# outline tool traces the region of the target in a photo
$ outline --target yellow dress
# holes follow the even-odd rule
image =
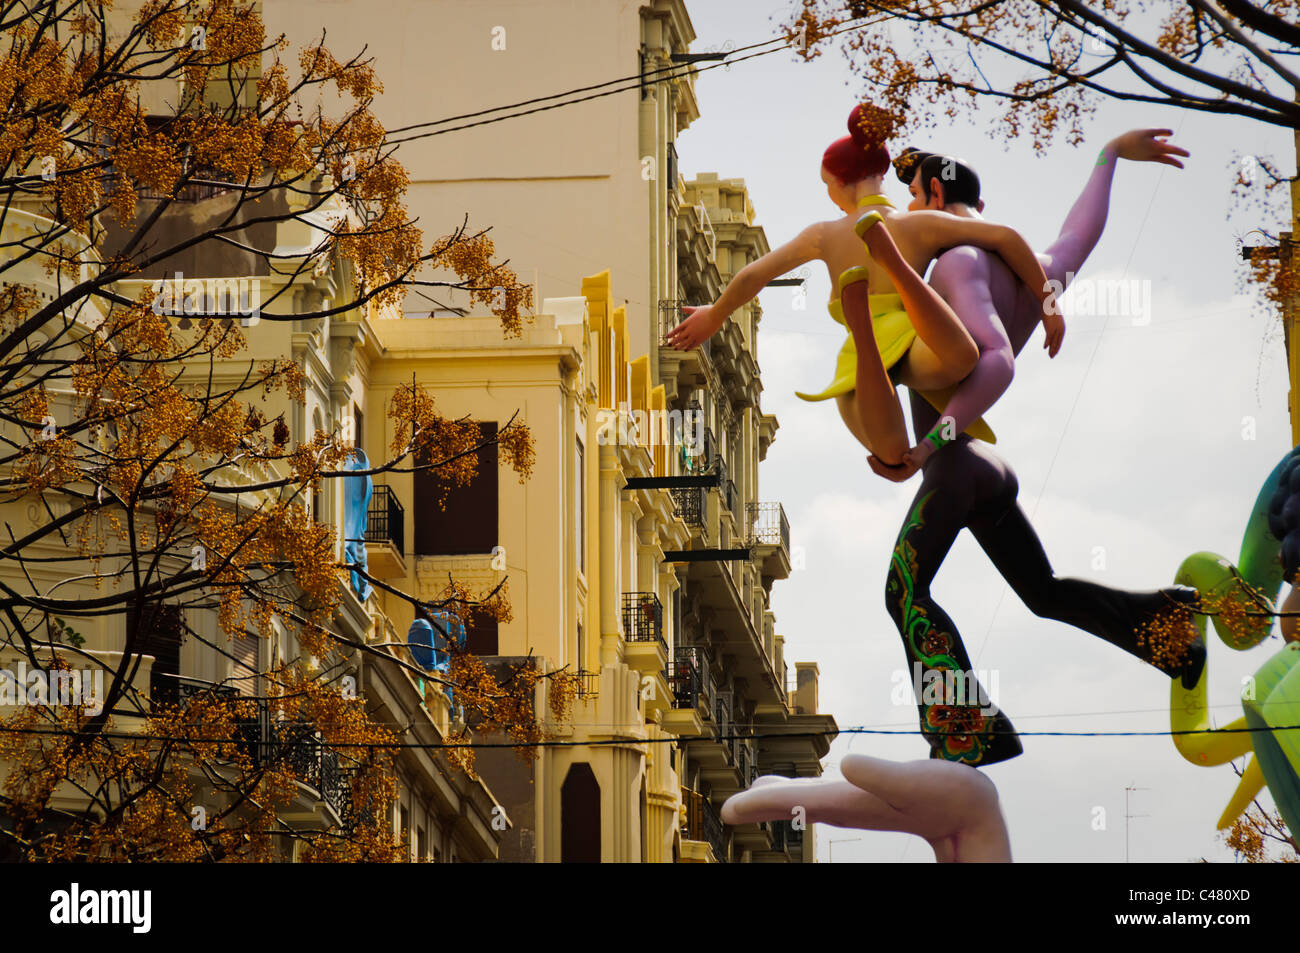
[[[905,355],[917,336],[903,305],[901,297],[895,293],[868,295],[873,333],[885,370],[889,370]],[[808,401],[820,401],[853,391],[856,386],[856,350],[851,332],[849,332],[838,355],[833,380],[825,389],[815,394],[796,392],[796,396]],[[838,278],[835,298],[827,306],[834,321],[846,327],[840,299],[845,286],[868,278],[868,269],[863,266],[855,266],[844,271]],[[941,413],[957,389],[955,385],[941,390],[917,392]],[[981,416],[965,429],[967,434],[990,443],[997,442],[994,433]],[[884,195],[872,195],[859,200],[859,207],[870,205],[893,205]]]

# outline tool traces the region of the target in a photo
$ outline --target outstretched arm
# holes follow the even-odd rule
[[[1067,274],[1077,274],[1100,238],[1106,224],[1115,164],[1122,158],[1134,161],[1152,161],[1183,168],[1182,164],[1174,156],[1189,156],[1188,151],[1162,140],[1173,133],[1167,129],[1135,129],[1118,136],[1103,147],[1087,183],[1069,213],[1056,240],[1046,251],[1044,265],[1048,278],[1059,282],[1062,287],[1067,283]]]
[[[815,223],[805,229],[790,241],[740,269],[732,278],[715,304],[698,307],[683,307],[689,317],[666,334],[666,343],[681,350],[690,350],[712,336],[735,310],[754,299],[763,288],[774,279],[822,255],[822,237],[825,223]]]

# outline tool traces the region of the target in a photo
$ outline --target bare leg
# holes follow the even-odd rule
[[[885,370],[871,324],[868,283],[864,280],[854,282],[841,289],[841,306],[856,349],[856,385],[851,397],[858,430],[850,423],[850,429],[872,453],[889,465],[899,465],[910,446],[903,410],[894,385]],[[838,403],[847,424],[850,420],[843,400]]]
[[[842,418],[846,426],[849,430],[868,451],[874,452],[861,420],[856,402],[856,391],[852,391],[846,394],[837,395],[835,399]]]

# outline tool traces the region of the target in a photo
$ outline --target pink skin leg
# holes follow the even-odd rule
[[[992,781],[971,767],[936,759],[900,763],[859,755],[848,755],[840,764],[845,780],[759,778],[749,790],[730,797],[721,810],[723,823],[734,824],[790,820],[798,807],[804,809],[806,821],[847,828],[904,832],[919,835],[931,845],[938,862],[1010,862],[1010,842]]]

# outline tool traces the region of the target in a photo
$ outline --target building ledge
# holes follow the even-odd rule
[[[693,708],[687,709],[674,708],[665,710],[660,717],[659,726],[663,731],[682,737],[698,737],[704,733],[704,725],[697,710]]]
[[[714,855],[710,844],[706,842],[682,839],[680,843],[679,863],[718,863],[717,859]]]

